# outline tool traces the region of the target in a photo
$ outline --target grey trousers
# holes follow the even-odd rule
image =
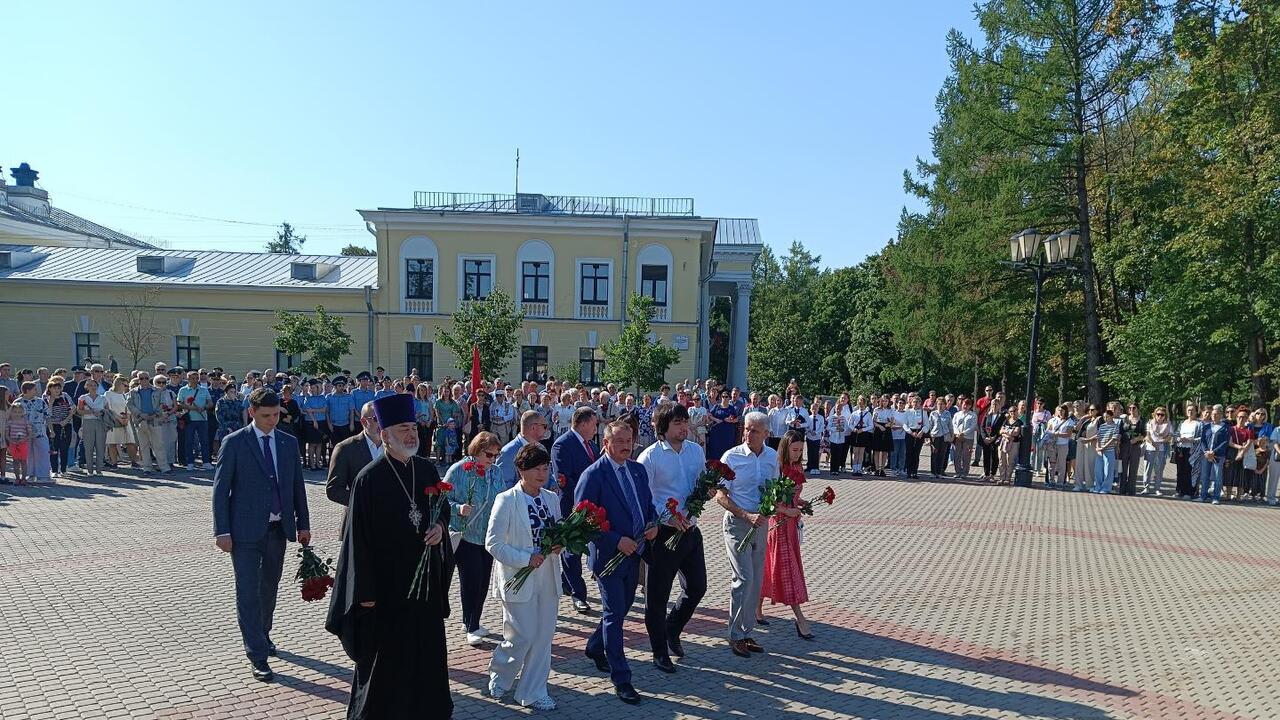
[[[268,655],[269,636],[272,628],[279,583],[282,574],[286,542],[283,531],[278,523],[272,523],[264,537],[257,542],[235,541],[231,552],[235,579],[237,617],[246,654],[252,660],[265,660]]]
[[[723,532],[732,575],[729,614],[729,640],[736,641],[750,637],[755,624],[755,614],[762,586],[765,552],[767,544],[768,526],[758,528],[751,542],[739,553],[736,548],[751,528],[750,524],[726,513],[723,522]]]
[[[105,458],[107,429],[100,419],[87,417],[82,420],[80,433],[85,455],[81,460],[81,466],[89,472],[102,471]]]

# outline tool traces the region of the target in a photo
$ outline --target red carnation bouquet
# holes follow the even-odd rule
[[[479,466],[475,461],[465,461],[462,466],[464,473],[468,475],[467,487],[465,504],[471,505],[473,501],[476,481],[476,472]],[[465,532],[469,524],[471,517],[470,515],[462,519],[461,527],[461,531]]]
[[[706,461],[704,470],[700,473],[690,494],[685,500],[685,518],[691,521],[702,514],[706,503],[724,482],[732,482],[736,476],[733,470],[726,464],[717,459],[713,458]],[[686,530],[677,529],[675,533],[666,541],[666,546],[673,551],[677,548]]]
[[[603,532],[611,528],[604,509],[584,499],[578,503],[568,517],[549,523],[543,530],[540,542],[540,552],[544,557],[565,548],[571,553],[580,555],[587,553],[587,545]],[[527,566],[518,571],[503,587],[509,592],[514,593],[519,591],[535,568]]]
[[[762,491],[759,509],[759,514],[766,517],[771,517],[777,514],[777,507],[779,503],[790,503],[795,494],[796,486],[794,481],[784,476],[780,476],[767,481]],[[744,537],[736,546],[736,552],[743,552],[753,539],[758,528],[753,525]]]
[[[430,570],[435,553],[433,551],[436,546],[426,545],[417,567],[409,589],[408,598],[424,600],[429,599],[430,586],[429,584]],[[423,489],[427,499],[426,527],[428,531],[433,525],[439,523],[443,507],[448,503],[447,495],[453,488],[452,483],[442,480],[436,484]]]
[[[330,573],[333,569],[333,559],[323,560],[314,552],[310,546],[304,545],[297,552],[300,562],[295,578],[300,583],[302,599],[307,602],[316,601],[324,599],[328,591],[334,584],[334,579]]]
[[[645,525],[640,534],[643,535],[651,529],[659,526],[677,517],[683,520],[685,516],[678,512],[678,502],[673,498],[668,498],[663,511],[655,520]],[[628,555],[620,551],[601,569],[600,577],[606,577],[618,569]]]
[[[835,493],[832,487],[828,486],[820,495],[810,500],[801,500],[800,507],[802,514],[811,516],[814,515],[813,506],[819,504],[833,505],[835,497]],[[775,524],[771,529],[781,526],[785,520]]]

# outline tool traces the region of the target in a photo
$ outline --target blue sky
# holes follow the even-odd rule
[[[372,244],[355,208],[411,205],[413,190],[512,192],[515,148],[521,148],[521,191],[568,194],[694,197],[699,215],[758,217],[766,241],[778,249],[800,239],[832,267],[853,264],[891,238],[904,203],[901,173],[928,151],[936,94],[948,70],[943,42],[950,27],[976,32],[970,3],[924,0],[894,3],[482,3],[9,3],[5,10],[6,100],[0,112],[0,164],[32,163],[57,205],[115,228],[179,248],[260,249],[285,219],[309,236],[306,251],[335,252],[348,242]]]

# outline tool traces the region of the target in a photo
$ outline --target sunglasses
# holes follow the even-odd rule
[[[482,453],[485,458],[490,459],[495,459],[499,457],[499,453],[496,453],[487,451]]]

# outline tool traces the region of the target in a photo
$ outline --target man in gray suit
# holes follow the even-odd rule
[[[270,388],[258,388],[249,395],[251,424],[224,437],[214,477],[213,510],[216,547],[232,556],[236,588],[237,616],[245,650],[253,669],[254,678],[267,683],[274,678],[265,658],[277,654],[269,638],[287,541],[310,542],[309,515],[297,439],[276,428],[280,415],[280,399]]]
[[[382,455],[383,451],[379,425],[374,410],[373,401],[365,403],[360,410],[360,421],[363,431],[337,444],[334,448],[330,463],[326,485],[326,494],[329,499],[344,506],[349,504],[351,489],[355,478],[364,467]],[[340,538],[345,538],[347,517],[345,507],[340,527]]]

